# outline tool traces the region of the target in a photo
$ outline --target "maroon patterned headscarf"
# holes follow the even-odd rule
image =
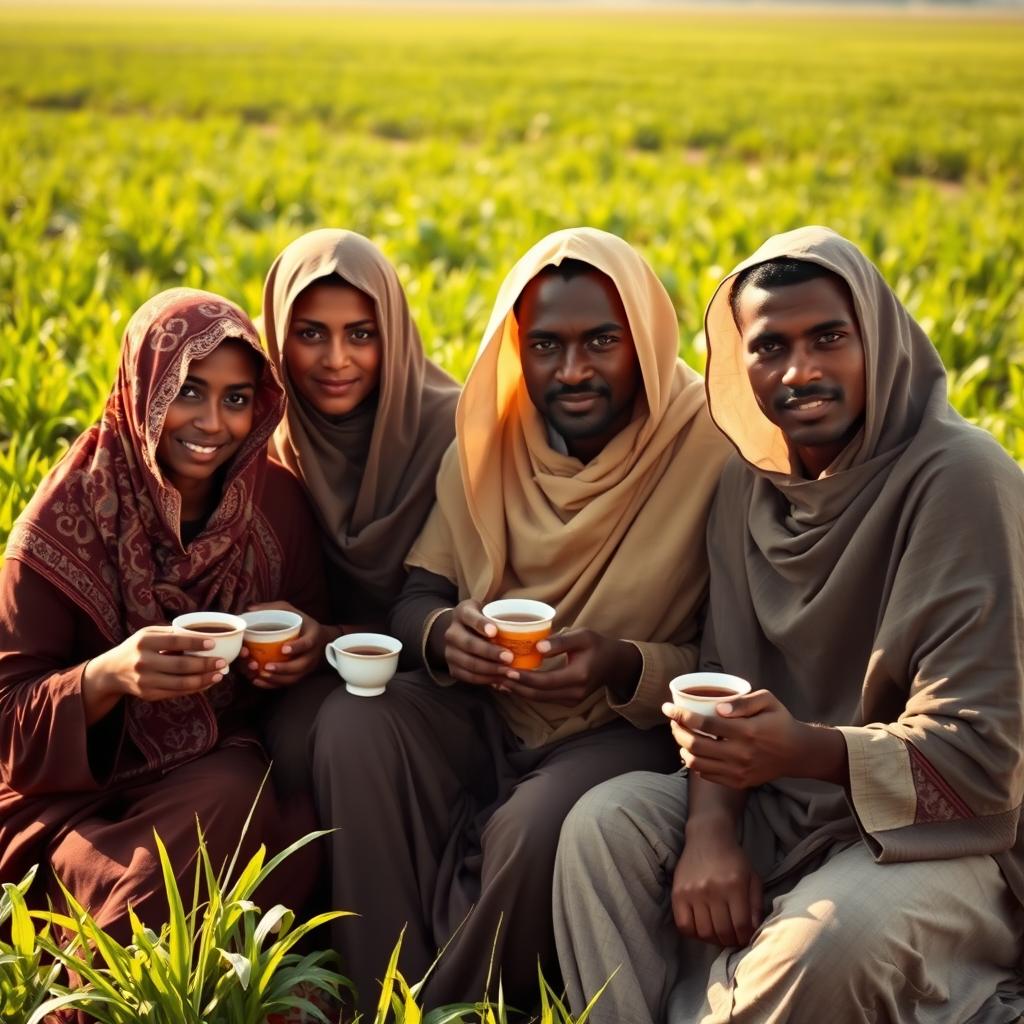
[[[241,611],[254,601],[270,599],[281,582],[281,547],[256,505],[266,471],[267,443],[283,413],[284,391],[249,318],[234,304],[214,293],[179,287],[161,293],[140,307],[126,327],[117,379],[98,424],[85,431],[44,480],[12,530],[5,556],[29,566],[83,609],[113,646],[146,625],[166,624],[179,613],[196,610]],[[186,549],[179,540],[181,495],[164,477],[156,453],[168,407],[178,394],[192,361],[206,357],[228,338],[250,345],[262,367],[255,394],[253,428],[225,473],[219,502],[198,537]],[[192,757],[217,740],[213,709],[205,695],[146,704],[128,700],[129,731],[153,768]]]

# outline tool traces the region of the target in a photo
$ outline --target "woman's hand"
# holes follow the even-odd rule
[[[240,658],[243,671],[257,688],[274,689],[293,685],[325,662],[324,650],[326,645],[338,635],[338,631],[324,626],[289,603],[282,601],[251,605],[248,610],[279,610],[291,612],[300,616],[302,620],[299,635],[283,645],[281,652],[286,660],[268,663],[261,669],[260,664],[249,656],[249,649],[243,646]]]
[[[439,616],[431,631],[430,646],[443,660],[453,678],[460,682],[495,687],[504,686],[507,668],[513,659],[513,653],[495,643],[497,628],[493,622],[484,616],[479,602],[469,599],[461,602],[451,611]]]
[[[224,659],[200,656],[196,652],[213,648],[214,640],[180,634],[169,626],[150,626],[137,631],[120,644],[89,661],[82,675],[82,691],[87,723],[91,724],[108,714],[123,696],[133,696],[144,701],[157,701],[199,693],[221,681],[228,668]]]

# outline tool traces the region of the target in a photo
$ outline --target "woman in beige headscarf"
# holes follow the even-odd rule
[[[322,629],[324,642],[353,627],[381,629],[405,578],[404,561],[433,504],[437,467],[454,434],[454,414],[459,391],[456,382],[426,357],[395,269],[369,239],[348,230],[322,229],[307,233],[286,247],[273,263],[264,286],[263,325],[270,356],[280,371],[287,395],[287,412],[274,437],[272,451],[304,484],[320,524],[336,625]],[[289,690],[268,727],[278,784],[291,789],[307,780],[308,732],[320,702],[338,681],[333,674]]]
[[[551,869],[561,820],[581,792],[603,779],[636,768],[669,770],[673,753],[663,729],[652,732],[671,676],[693,667],[706,584],[704,538],[706,515],[727,447],[707,417],[701,378],[678,358],[678,325],[670,298],[647,262],[621,238],[585,227],[550,234],[523,256],[505,280],[457,412],[457,440],[445,457],[438,478],[438,503],[409,557],[410,580],[392,618],[392,630],[443,686],[420,674],[392,681],[385,701],[351,701],[343,692],[325,702],[316,729],[314,784],[324,824],[340,828],[331,838],[334,902],[364,915],[333,935],[367,1008],[373,1004],[373,977],[406,921],[402,968],[417,978],[450,940],[425,989],[431,1004],[481,997],[493,948],[492,993],[500,972],[506,997],[521,1006],[536,996],[537,961],[554,970],[550,914]],[[557,609],[549,670],[509,674],[480,606],[497,596],[539,598]],[[560,417],[556,406],[572,393],[570,414]]]
[[[572,1002],[579,1008],[619,964],[624,965],[592,1018],[601,1024],[699,1021],[703,1024],[834,1021],[838,1024],[1000,1024],[1021,1019],[1024,987],[1014,972],[1024,934],[1024,474],[987,433],[964,422],[947,401],[945,372],[935,348],[869,260],[853,244],[825,228],[805,228],[770,239],[719,286],[707,312],[709,406],[713,419],[739,452],[724,471],[709,523],[710,597],[700,665],[744,677],[756,690],[706,719],[669,706],[690,778],[637,775],[594,791],[578,805],[564,828],[555,891],[559,953]]]

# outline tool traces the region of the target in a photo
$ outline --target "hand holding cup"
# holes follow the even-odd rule
[[[737,789],[747,789],[784,777],[818,777],[833,780],[837,738],[843,754],[846,746],[837,730],[807,725],[795,719],[778,699],[767,690],[751,691],[745,680],[720,674],[696,673],[673,680],[670,685],[675,702],[663,704],[662,711],[672,721],[672,732],[681,749],[681,758],[692,771],[711,782]],[[817,774],[819,761],[828,761],[828,775]],[[704,713],[690,708],[695,704],[704,706]],[[695,678],[717,676],[715,680]]]
[[[694,672],[675,677],[670,681],[669,686],[673,704],[697,715],[711,717],[717,717],[717,706],[734,698],[750,692],[752,686],[743,678],[728,674],[715,672]],[[701,735],[715,737],[716,733],[699,729],[694,730]]]
[[[627,701],[635,689],[642,671],[642,657],[637,647],[629,642],[607,636],[586,628],[579,627],[565,631],[538,642],[536,647],[539,657],[561,660],[539,670],[509,668],[505,685],[509,692],[527,699],[574,706],[602,687],[607,688],[611,699],[620,703]]]
[[[153,702],[200,693],[221,681],[227,671],[227,661],[215,653],[215,641],[210,635],[189,635],[170,626],[151,626],[140,629],[113,648],[93,658],[86,664],[82,677],[82,694],[87,724],[92,724],[109,713],[122,697],[129,696],[145,701]]]
[[[509,667],[513,669],[538,669],[542,663],[544,655],[536,648],[539,642],[545,640],[550,636],[556,609],[542,602],[524,599],[503,599],[488,603],[482,610],[483,615],[496,626],[495,642],[513,654]]]
[[[181,635],[214,640],[213,646],[203,652],[204,656],[220,658],[230,662],[237,658],[241,649],[245,623],[240,617],[229,613],[214,611],[199,611],[176,616],[171,623],[174,632]]]
[[[438,652],[452,677],[458,682],[499,687],[506,682],[506,674],[514,657],[512,652],[500,646],[496,640],[498,630],[496,625],[484,615],[479,602],[468,599],[461,602],[450,612],[440,618],[432,631],[432,647]],[[435,638],[443,629],[443,634],[439,644]]]
[[[293,685],[321,665],[325,640],[324,629],[318,621],[285,601],[254,604],[242,617],[247,624],[242,652],[247,673],[256,687],[270,689]],[[271,633],[265,630],[270,624],[281,627]]]

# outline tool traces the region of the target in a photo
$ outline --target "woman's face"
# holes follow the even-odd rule
[[[158,460],[169,482],[179,489],[211,480],[216,472],[233,458],[253,427],[255,394],[259,375],[258,356],[243,342],[228,339],[204,358],[190,363],[187,376],[177,396],[169,405],[157,450]]]
[[[381,342],[374,304],[370,297],[353,286],[337,283],[315,282],[302,291],[292,307],[291,318],[283,348],[283,355],[289,378],[296,389],[313,407],[326,416],[336,417],[351,412],[376,390],[379,382],[381,354]]]

